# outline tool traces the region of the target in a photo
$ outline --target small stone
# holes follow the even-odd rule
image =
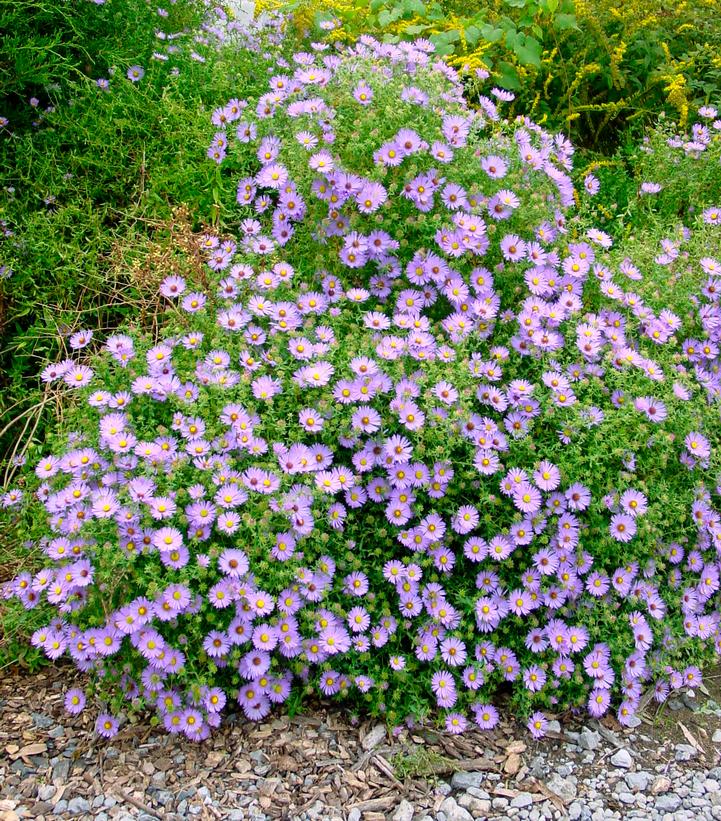
[[[696,696],[694,691],[689,690],[682,693],[680,697],[684,705],[690,710],[695,711],[699,708],[699,702]]]
[[[467,771],[454,772],[451,782],[452,789],[463,790],[467,790],[472,787],[475,788],[479,788],[485,779],[485,774],[481,772]]]
[[[501,797],[499,796],[492,799],[492,805],[493,809],[500,810],[505,810],[508,808],[509,802],[507,798]]]
[[[90,802],[84,797],[77,796],[68,801],[67,810],[70,814],[80,814],[90,812]]]
[[[392,817],[393,821],[412,821],[414,813],[414,807],[410,802],[405,799],[401,801]]]
[[[659,795],[667,792],[671,787],[671,780],[664,776],[660,776],[656,778],[651,786],[650,791],[654,795]]]
[[[601,742],[601,737],[599,733],[588,728],[584,728],[579,735],[577,745],[582,749],[592,751],[597,750]]]
[[[690,761],[698,756],[698,750],[693,746],[685,744],[677,744],[675,747],[675,757],[676,761],[683,762]]]
[[[573,802],[568,808],[568,816],[571,821],[578,821],[581,817],[583,810],[583,805],[578,802]]]
[[[630,728],[634,728],[640,726],[642,722],[640,718],[636,715],[628,715],[625,720],[625,726]]]
[[[531,761],[529,767],[529,774],[535,778],[545,778],[546,771],[545,758],[541,755],[536,755]]]
[[[625,749],[619,749],[610,759],[612,765],[618,768],[630,769],[633,763],[630,753]]]
[[[681,798],[677,795],[673,793],[669,793],[658,797],[655,803],[656,809],[660,812],[674,812],[681,807]]]
[[[625,781],[629,789],[635,792],[638,791],[644,792],[648,785],[650,778],[649,773],[642,771],[638,772],[630,773],[625,774]]]
[[[717,807],[721,807],[721,791],[715,791],[707,793],[706,798],[712,806]]]
[[[713,743],[721,743],[721,729],[717,729],[713,732],[712,739]]]
[[[521,792],[511,800],[510,806],[516,808],[524,808],[529,806],[533,804],[533,797],[530,793],[526,792]]]
[[[61,785],[66,783],[69,775],[71,762],[66,759],[60,759],[57,763],[53,765],[52,772],[52,780],[54,784]]]
[[[516,775],[519,771],[522,764],[522,760],[519,754],[515,753],[511,753],[506,759],[504,766],[504,772],[511,776]]]
[[[561,726],[559,720],[552,720],[548,721],[546,729],[551,732],[557,733],[561,733]]]
[[[361,743],[362,748],[366,751],[369,751],[375,748],[382,740],[386,734],[386,729],[384,725],[380,724],[376,724],[363,739]]]
[[[469,793],[464,793],[459,796],[458,801],[459,805],[467,810],[475,817],[488,815],[491,810],[491,801],[486,799],[479,798]]]
[[[39,800],[44,801],[49,801],[54,795],[57,789],[52,785],[47,784],[39,786],[38,791],[38,796]]]
[[[33,722],[37,728],[42,729],[49,729],[53,724],[53,719],[50,717],[43,714],[36,713],[32,713],[32,718]]]
[[[473,821],[473,816],[464,808],[459,805],[453,797],[446,797],[439,808],[445,814],[447,821]]]
[[[683,703],[678,699],[669,699],[667,703],[669,707],[672,711],[677,711],[683,709]]]
[[[166,790],[158,790],[155,797],[158,803],[165,807],[173,802],[173,795],[170,791]]]
[[[361,813],[358,808],[354,808],[349,811],[347,818],[347,821],[361,821]]]
[[[61,815],[68,811],[68,803],[65,799],[60,799],[55,805],[53,809],[53,815]]]
[[[547,788],[553,792],[566,802],[572,802],[577,796],[577,787],[570,779],[562,777],[558,772],[554,772],[546,781]]]
[[[631,793],[627,791],[624,791],[618,794],[618,800],[627,805],[631,805],[635,803],[635,796]]]

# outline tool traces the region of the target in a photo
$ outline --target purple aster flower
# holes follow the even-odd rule
[[[468,722],[466,718],[462,713],[453,712],[446,715],[445,724],[446,731],[453,735],[463,733],[468,727]]]
[[[344,582],[344,590],[347,594],[359,597],[363,596],[368,592],[369,586],[368,578],[363,572],[354,572],[345,577]]]
[[[636,532],[637,528],[635,520],[631,516],[624,514],[617,514],[612,517],[609,528],[612,537],[617,541],[624,543],[631,541]]]
[[[74,688],[67,691],[65,698],[64,704],[66,711],[72,715],[77,715],[84,709],[86,702],[86,698],[84,692],[80,689]]]
[[[379,183],[369,182],[362,187],[355,197],[360,213],[369,214],[375,212],[387,200],[388,196],[385,187]]]
[[[595,718],[599,718],[607,712],[610,705],[611,698],[610,691],[605,688],[594,688],[589,695],[588,702],[588,709],[590,714]]]
[[[139,65],[135,65],[128,68],[126,75],[132,82],[138,82],[144,77],[145,73],[145,69]]]
[[[663,422],[667,416],[667,410],[664,403],[651,397],[639,397],[634,402],[634,407],[639,411],[645,414],[650,421],[657,423]]]
[[[371,104],[374,95],[372,89],[363,81],[359,82],[353,90],[353,97],[362,105],[366,106]]]
[[[457,695],[454,678],[450,672],[441,670],[433,674],[431,682],[431,688],[436,698],[439,707],[444,708],[452,707],[456,703]]]
[[[472,708],[474,715],[476,725],[483,730],[490,730],[496,727],[499,720],[499,716],[498,712],[494,706],[489,704],[474,704]]]
[[[542,738],[545,734],[548,726],[548,722],[543,712],[537,711],[532,714],[528,720],[527,727],[535,739]]]
[[[96,733],[105,738],[111,738],[117,734],[119,727],[118,720],[114,717],[107,713],[100,713],[97,717],[95,724]]]

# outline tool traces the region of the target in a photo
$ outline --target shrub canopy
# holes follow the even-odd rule
[[[154,705],[168,730],[201,740],[230,698],[255,720],[305,689],[352,699],[396,721],[440,707],[448,730],[495,725],[497,694],[509,690],[535,735],[543,732],[545,710],[585,705],[597,717],[613,707],[622,723],[636,712],[644,687],[655,686],[657,699],[700,678],[695,664],[718,645],[720,518],[718,512],[720,303],[719,208],[712,204],[693,216],[693,227],[666,239],[653,265],[680,286],[662,294],[630,259],[616,257],[612,237],[584,223],[575,209],[598,188],[592,175],[574,189],[572,144],[524,118],[506,122],[499,111],[512,95],[493,88],[470,110],[457,74],[436,58],[429,42],[387,46],[366,37],[340,54],[303,52],[278,61],[266,94],[231,101],[214,111],[209,161],[217,163],[219,179],[237,182],[235,235],[202,235],[203,268],[164,278],[159,290],[169,306],[158,336],[113,333],[93,357],[91,333],[79,331],[68,342],[79,355],[44,370],[43,381],[77,391],[76,431],[35,465],[36,485],[10,491],[3,504],[37,529],[48,566],[35,575],[21,574],[5,590],[29,609],[53,604],[59,613],[32,637],[51,659],[68,654],[108,695],[120,691],[134,704]],[[667,148],[718,163],[719,141],[705,125]],[[116,720],[103,713],[99,732],[114,733]]]

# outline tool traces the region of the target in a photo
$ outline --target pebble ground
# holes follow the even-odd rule
[[[610,819],[644,819],[648,821],[721,821],[721,709],[708,692],[675,700],[629,729],[610,719],[601,723],[551,722],[549,737],[535,743],[521,727],[509,722],[490,734],[472,733],[453,738],[428,728],[414,728],[393,738],[381,724],[349,721],[345,713],[318,705],[302,717],[280,716],[259,726],[232,716],[208,743],[196,745],[152,728],[145,722],[124,725],[116,738],[105,742],[93,736],[91,716],[71,718],[62,708],[63,691],[73,683],[70,669],[7,676],[0,684],[0,821],[20,819],[94,818],[100,821],[211,819],[262,821],[470,821],[476,819],[603,821]]]

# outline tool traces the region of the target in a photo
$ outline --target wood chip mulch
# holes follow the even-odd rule
[[[457,738],[419,727],[392,738],[383,724],[367,720],[354,725],[341,709],[315,706],[311,714],[289,717],[282,714],[257,725],[231,715],[206,743],[196,744],[152,727],[145,721],[123,726],[116,737],[108,741],[95,736],[92,715],[73,717],[64,712],[64,690],[76,683],[72,668],[49,668],[37,673],[10,672],[0,683],[0,821],[24,817],[65,816],[63,800],[69,804],[69,815],[87,799],[90,816],[106,813],[109,818],[139,816],[169,819],[192,816],[204,819],[237,818],[254,818],[291,819],[300,818],[345,819],[356,808],[364,821],[380,821],[391,816],[404,798],[412,804],[418,817],[436,811],[445,797],[435,786],[439,778],[449,778],[455,770],[498,772],[498,795],[515,795],[519,789],[543,791],[528,781],[521,757],[527,743],[517,740],[518,728],[506,727],[492,733],[471,733]],[[423,773],[401,778],[395,773],[399,762],[412,760]]]

